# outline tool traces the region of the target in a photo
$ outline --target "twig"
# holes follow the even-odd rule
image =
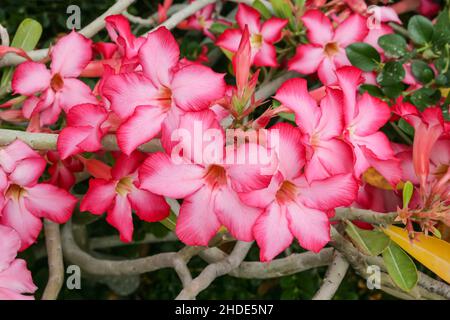
[[[64,269],[63,256],[61,242],[61,237],[60,233],[59,224],[44,219],[44,225],[45,241],[47,250],[48,260],[49,274],[49,278],[41,300],[56,300],[63,285],[64,281]]]
[[[184,288],[176,298],[178,300],[189,300],[194,299],[200,292],[208,287],[215,279],[228,273],[239,266],[245,258],[253,243],[251,242],[244,242],[238,241],[235,246],[231,254],[221,261],[208,265],[200,274],[200,275],[193,280],[186,286]]]
[[[108,16],[120,13],[127,9],[135,0],[119,0],[112,6],[101,15],[85,27],[79,31],[80,33],[89,38],[90,38],[96,34],[105,27],[105,23],[104,18]],[[11,53],[9,53],[3,57],[0,61],[0,67],[6,66],[10,66],[19,64],[25,61],[25,59],[21,57]],[[37,61],[43,59],[47,56],[49,52],[49,47],[44,49],[34,50],[26,53],[32,60]]]
[[[322,286],[320,288],[316,293],[312,299],[313,300],[331,300],[335,294],[344,278],[347,271],[349,267],[349,263],[348,263],[340,252],[336,251],[334,254],[334,258],[325,275]]]
[[[141,24],[144,26],[150,26],[157,23],[158,19],[158,13],[156,12],[153,14],[148,18],[144,18],[130,14],[127,10],[122,13],[130,22],[137,24]],[[167,13],[170,15],[186,7],[188,5],[184,4],[173,4],[169,9]]]
[[[358,220],[374,224],[392,224],[397,216],[398,215],[396,212],[388,213],[382,213],[369,210],[350,207],[351,208],[335,208],[335,215],[332,220]]]
[[[264,100],[273,95],[276,91],[286,80],[299,76],[299,75],[294,72],[286,72],[286,73],[260,87],[255,94],[255,98],[258,100]]]
[[[151,243],[157,243],[174,241],[178,241],[178,239],[173,232],[166,234],[166,236],[162,237],[157,237],[152,234],[146,234],[142,240],[130,242],[131,243],[126,243],[120,240],[119,236],[108,236],[93,238],[89,240],[89,248],[92,250],[108,248],[114,247],[134,245],[144,244]]]

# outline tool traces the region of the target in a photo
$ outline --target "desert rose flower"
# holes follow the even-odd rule
[[[125,242],[132,242],[133,228],[132,210],[134,210],[138,217],[142,220],[149,222],[154,222],[162,220],[169,215],[169,207],[163,197],[154,194],[141,188],[139,179],[137,174],[137,170],[145,158],[145,155],[136,150],[129,156],[122,154],[119,155],[113,168],[105,166],[101,169],[102,175],[89,181],[89,188],[80,205],[80,211],[88,211],[94,214],[99,215],[107,212],[107,222],[119,231],[121,240]]]
[[[260,19],[260,15],[258,11],[244,4],[239,4],[236,19],[239,29],[227,29],[223,34],[219,36],[216,42],[216,45],[234,53],[238,50],[242,35],[246,26],[247,26],[250,34],[251,49],[253,65],[262,66],[274,67],[278,66],[276,58],[276,52],[274,44],[282,39],[282,29],[287,25],[288,21],[285,19],[275,18],[271,18],[261,24]]]
[[[31,272],[27,269],[26,262],[21,259],[16,259],[17,253],[21,246],[21,242],[19,234],[14,230],[6,226],[0,225],[0,300],[31,300],[35,299],[32,295],[37,289],[32,280]]]
[[[46,162],[42,157],[20,140],[17,140],[8,146],[0,150],[0,166],[6,175],[7,179],[7,186],[4,190],[4,204],[1,211],[0,218],[0,224],[11,227],[19,233],[21,240],[21,250],[24,250],[34,243],[42,228],[42,223],[41,218],[45,218],[57,223],[64,223],[70,218],[77,199],[65,190],[48,183],[38,183],[39,178],[45,170]]]
[[[324,85],[329,85],[334,83],[337,79],[335,73],[336,69],[343,66],[351,66],[345,52],[345,48],[352,43],[362,41],[366,36],[368,32],[366,24],[366,19],[358,14],[353,14],[338,26],[334,28],[330,19],[318,10],[309,10],[302,16],[302,21],[307,30],[307,37],[310,43],[298,46],[294,57],[289,62],[289,70],[293,70],[307,75],[317,72],[319,78]]]
[[[40,125],[49,125],[56,122],[62,110],[68,111],[74,105],[82,103],[96,103],[96,98],[93,96],[89,87],[77,78],[90,61],[92,57],[91,41],[73,30],[71,33],[58,40],[51,50],[50,56],[51,60],[50,70],[48,70],[45,64],[31,61],[24,62],[18,66],[13,76],[12,83],[12,88],[14,93],[28,96],[23,105],[23,113],[26,118],[30,118],[35,115],[39,115]]]

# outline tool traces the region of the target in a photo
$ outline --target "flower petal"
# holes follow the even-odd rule
[[[332,25],[330,20],[319,10],[309,10],[303,15],[301,19],[303,23],[307,29],[307,37],[310,42],[314,44],[325,44],[331,41],[334,33]]]
[[[141,47],[139,51],[139,57],[144,73],[153,83],[155,87],[165,86],[168,87],[171,81],[172,75],[172,68],[174,68],[178,62],[180,54],[179,46],[170,31],[166,27],[161,27],[150,33],[147,37],[146,41]]]
[[[352,43],[362,41],[368,32],[367,23],[365,18],[358,14],[354,14],[349,17],[337,27],[333,40],[340,44],[343,48]]]
[[[183,198],[197,191],[203,184],[204,169],[200,166],[189,164],[174,164],[168,155],[160,152],[150,154],[139,170],[139,175],[141,184],[141,188],[145,189],[154,193],[178,199]]]
[[[286,215],[286,206],[280,206],[277,202],[273,202],[257,220],[253,228],[254,236],[260,249],[260,261],[270,261],[289,246],[292,243],[293,237],[288,225],[288,221]]]
[[[58,73],[63,77],[78,77],[84,68],[85,68],[92,58],[92,48],[91,50],[92,41],[79,33],[72,31],[71,33],[59,39],[53,47],[51,51],[51,66],[52,74],[56,74]]]
[[[289,70],[293,70],[306,75],[314,73],[317,71],[320,64],[324,58],[323,47],[312,44],[306,44],[297,46],[296,53],[292,59],[288,63]]]
[[[368,135],[378,131],[381,127],[387,123],[391,116],[391,112],[389,106],[384,102],[379,99],[372,97],[369,93],[365,92],[359,100],[358,103],[358,114],[352,122],[352,124],[355,128],[355,134],[363,136]]]
[[[51,75],[49,70],[46,68],[45,64],[40,63],[31,61],[27,61],[20,64],[16,69],[13,76],[11,84],[12,89],[14,93],[24,95],[30,96],[38,92],[42,91],[50,86]]]
[[[90,104],[97,104],[97,100],[92,93],[91,89],[83,82],[77,79],[64,79],[64,85],[60,92],[57,93],[59,98],[59,106],[67,112],[74,106],[76,105],[89,103]]]
[[[20,236],[14,229],[1,225],[0,226],[0,273],[8,267],[17,255],[17,253],[21,246]]]
[[[210,188],[205,186],[184,200],[181,206],[176,226],[176,234],[181,241],[187,245],[194,246],[206,246],[216,233],[220,227],[220,223],[214,211],[214,199],[213,190]]]
[[[282,35],[282,29],[287,25],[288,21],[289,20],[277,18],[270,18],[262,25],[261,32],[262,35],[264,40],[270,43],[274,43],[279,41],[281,39]]]
[[[216,45],[227,50],[232,52],[236,52],[238,49],[242,36],[242,31],[238,29],[227,29],[220,35],[216,41]]]
[[[259,12],[255,9],[247,5],[240,3],[239,2],[238,9],[236,15],[236,20],[241,30],[244,30],[245,26],[246,25],[247,25],[251,34],[256,34],[260,33],[260,16]]]
[[[276,51],[275,46],[264,41],[258,51],[255,55],[254,60],[254,65],[256,66],[260,66],[277,67],[278,63],[276,57]]]
[[[170,207],[162,196],[156,195],[148,191],[140,189],[135,188],[132,192],[128,194],[128,198],[132,207],[141,220],[149,222],[155,222],[160,221],[164,219],[169,215],[170,211]]]
[[[109,208],[106,219],[107,222],[119,231],[120,235],[120,240],[124,242],[131,242],[133,234],[133,223],[131,207],[129,200],[126,196],[117,195],[114,199],[112,207]]]
[[[25,293],[34,293],[38,288],[34,285],[31,273],[27,268],[25,260],[19,259],[15,259],[11,264],[7,270],[0,272],[0,288],[10,290],[16,294]],[[13,299],[30,299],[33,297],[27,296],[16,296],[15,294]],[[3,300],[0,293],[0,300]]]
[[[108,181],[101,179],[89,179],[89,188],[87,192],[84,196],[81,202],[80,207],[80,211],[88,211],[93,214],[100,215],[107,211],[112,205],[116,192],[115,193],[116,183],[113,181]]]

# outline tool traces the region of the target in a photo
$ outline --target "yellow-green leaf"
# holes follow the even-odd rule
[[[361,251],[367,255],[376,256],[382,253],[388,246],[390,242],[390,238],[382,232],[378,231],[374,231],[364,230],[357,227],[353,223],[349,222],[346,227],[346,231],[352,241]]]
[[[403,290],[408,292],[415,286],[418,280],[418,275],[416,267],[414,263],[410,257],[395,243],[391,242],[388,247],[384,251],[382,255],[389,274],[397,286]]]

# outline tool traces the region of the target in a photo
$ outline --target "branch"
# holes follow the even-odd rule
[[[133,15],[126,11],[125,10],[122,14],[131,22],[136,24],[140,24],[144,26],[149,26],[157,23],[158,21],[158,13],[156,12],[153,14],[148,18],[144,18],[137,16]],[[167,14],[170,15],[177,11],[181,10],[187,6],[186,4],[173,4],[168,10]]]
[[[4,146],[13,142],[17,139],[19,139],[27,144],[32,148],[36,150],[56,150],[58,134],[46,133],[37,133],[6,129],[0,129],[0,146]],[[120,150],[117,144],[115,135],[110,135],[104,136],[102,143],[105,150],[112,151],[116,151]],[[144,152],[150,152],[161,151],[162,149],[159,139],[155,139],[140,146],[138,149]]]
[[[355,208],[349,207],[351,208],[335,208],[335,215],[332,220],[358,220],[374,224],[392,224],[398,215],[396,212],[388,213],[382,213],[364,209]]]
[[[119,236],[108,236],[93,238],[89,240],[89,248],[92,250],[108,248],[122,246],[136,245],[140,244],[155,243],[167,242],[172,241],[178,241],[178,239],[174,233],[169,233],[163,237],[157,237],[152,234],[146,234],[144,239],[128,243],[124,242],[120,240]]]
[[[286,73],[273,80],[266,84],[260,87],[257,91],[255,95],[256,100],[264,100],[268,98],[276,92],[276,91],[281,85],[283,83],[287,80],[292,78],[299,77],[297,76],[299,75],[294,72],[286,72]]]
[[[346,261],[341,253],[335,250],[333,261],[329,267],[327,271],[323,280],[323,284],[311,300],[331,300],[335,294],[344,278],[347,271],[349,267],[349,263]]]
[[[189,300],[194,299],[200,292],[208,287],[215,279],[228,273],[239,266],[245,258],[253,243],[254,242],[244,242],[238,241],[235,246],[231,254],[221,261],[208,265],[200,274],[200,275],[193,280],[186,286],[184,288],[176,298],[178,300]]]
[[[78,32],[89,38],[93,37],[96,34],[105,27],[105,22],[104,20],[107,16],[121,13],[129,7],[135,0],[119,0],[112,6],[88,25]],[[12,53],[6,55],[0,61],[0,68],[4,66],[10,66],[19,64],[27,60]],[[36,61],[46,58],[49,52],[49,48],[44,48],[46,49],[35,50],[27,52],[28,56],[33,59],[32,60]]]
[[[44,219],[44,225],[45,241],[46,245],[48,258],[49,276],[48,282],[44,291],[42,298],[42,300],[56,300],[63,285],[64,281],[64,266],[62,249],[61,242],[61,237],[60,233],[59,224]]]

